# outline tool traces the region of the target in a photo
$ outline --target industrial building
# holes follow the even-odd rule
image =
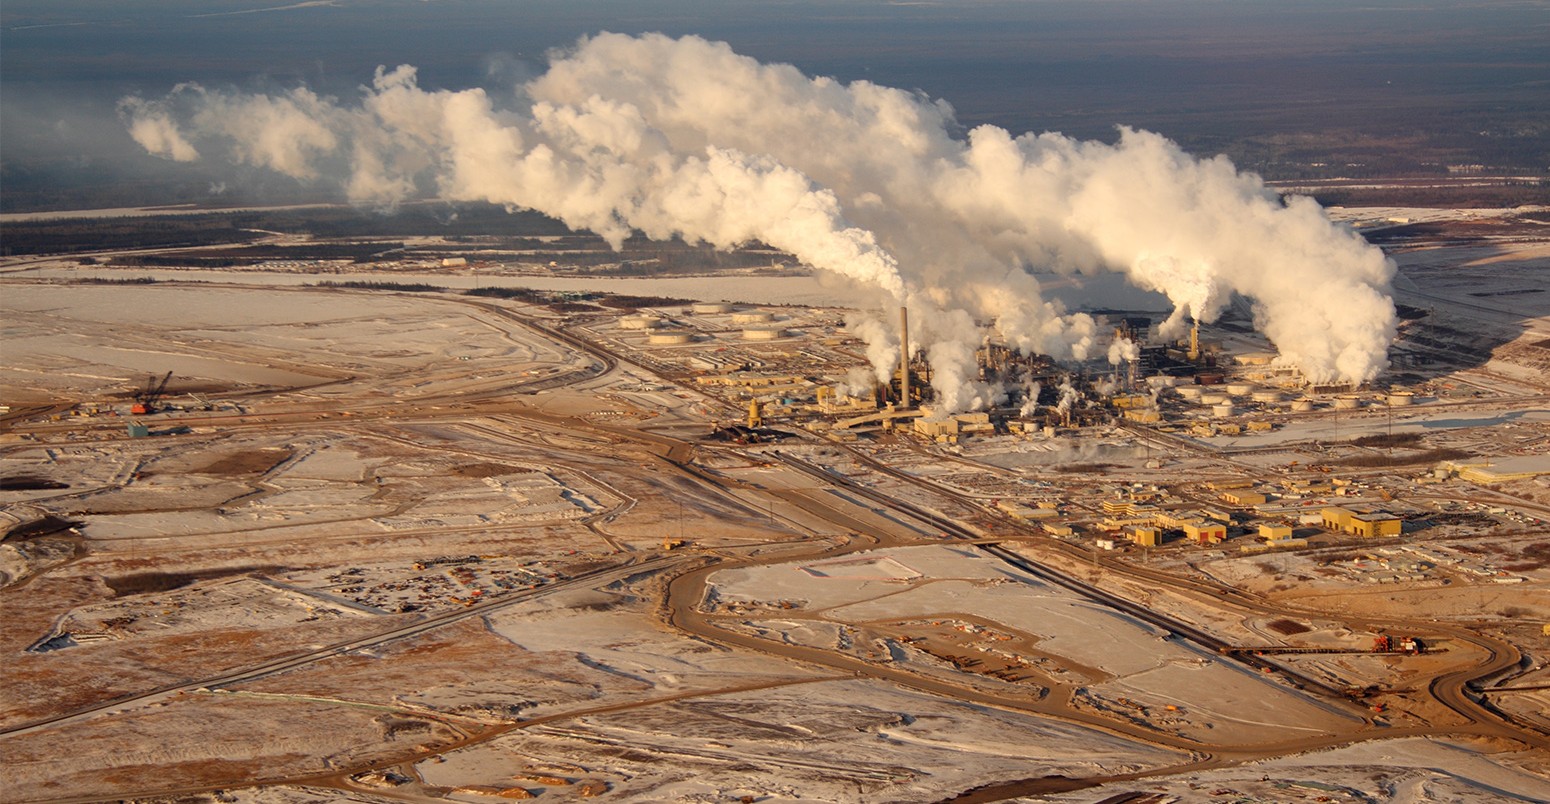
[[[1459,478],[1468,482],[1491,484],[1523,480],[1530,480],[1541,475],[1550,474],[1550,456],[1540,455],[1525,455],[1487,460],[1447,461],[1442,464],[1442,468],[1458,474]]]
[[[1226,540],[1227,536],[1225,524],[1207,520],[1197,520],[1183,523],[1181,528],[1188,539],[1202,545],[1220,543]]]
[[[1291,526],[1277,523],[1261,523],[1258,527],[1259,536],[1267,540],[1272,542],[1288,540],[1293,537],[1293,529]]]
[[[1265,503],[1268,499],[1265,494],[1249,490],[1230,490],[1221,494],[1220,498],[1230,505],[1242,507],[1261,505]]]
[[[1387,513],[1358,511],[1340,507],[1327,507],[1322,509],[1320,514],[1323,527],[1329,530],[1370,538],[1401,535],[1402,523],[1398,517]]]
[[[1160,531],[1157,527],[1143,526],[1132,526],[1125,529],[1126,536],[1135,544],[1139,546],[1149,547],[1158,546],[1161,542]]]

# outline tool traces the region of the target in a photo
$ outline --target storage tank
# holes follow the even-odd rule
[[[1252,390],[1252,385],[1248,383],[1237,382],[1228,383],[1225,387],[1227,393],[1232,396],[1244,396],[1250,394]]]
[[[1357,409],[1361,407],[1361,401],[1359,396],[1351,394],[1337,396],[1334,402],[1335,409],[1344,410]]]
[[[1212,415],[1216,418],[1227,418],[1234,415],[1234,405],[1229,402],[1214,405],[1212,408]]]
[[[1261,389],[1252,393],[1252,400],[1257,403],[1270,404],[1276,403],[1281,401],[1281,392],[1267,389]]]
[[[1178,393],[1186,399],[1193,400],[1199,400],[1204,393],[1204,389],[1199,386],[1191,385],[1186,385],[1177,387]]]
[[[1229,403],[1229,396],[1219,393],[1203,393],[1200,397],[1199,401],[1203,405],[1211,406],[1225,403]]]
[[[619,326],[623,329],[630,330],[642,330],[653,329],[660,325],[661,320],[653,316],[639,315],[623,317],[619,322]]]
[[[1305,398],[1300,398],[1292,401],[1291,408],[1293,412],[1311,412],[1314,408],[1314,404],[1312,400]]]
[[[774,317],[773,314],[767,311],[758,310],[754,311],[746,311],[733,314],[733,322],[737,324],[749,324],[766,323],[772,321]]]
[[[1391,406],[1408,406],[1412,404],[1414,400],[1414,393],[1407,391],[1396,391],[1389,394],[1387,403]]]
[[[734,305],[724,302],[697,302],[692,304],[691,309],[694,314],[723,314],[733,312]]]
[[[750,341],[768,341],[777,339],[784,336],[785,332],[780,328],[747,328],[742,331],[742,339]]]
[[[692,343],[694,339],[693,333],[686,331],[660,331],[650,334],[648,341],[650,345],[679,345]]]

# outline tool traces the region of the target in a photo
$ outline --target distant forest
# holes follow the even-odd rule
[[[6,255],[61,254],[176,248],[189,249],[172,254],[132,254],[101,258],[114,266],[219,268],[252,265],[265,261],[345,260],[364,263],[463,256],[469,259],[546,264],[554,261],[561,268],[613,275],[637,275],[770,266],[774,263],[794,264],[792,257],[755,242],[728,253],[678,240],[654,242],[636,234],[618,252],[597,235],[573,232],[560,222],[534,212],[509,212],[495,205],[449,205],[430,203],[406,206],[389,215],[348,207],[333,207],[106,218],[49,219],[8,223],[0,232],[0,250]],[[248,243],[275,233],[314,236],[319,242],[281,245]],[[432,235],[448,241],[419,248],[406,246],[403,238]]]

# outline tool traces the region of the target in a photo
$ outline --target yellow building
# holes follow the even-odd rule
[[[1140,546],[1150,547],[1160,545],[1160,532],[1156,527],[1134,526],[1126,529],[1126,535],[1132,542]]]
[[[1127,516],[1135,514],[1135,503],[1130,500],[1109,499],[1102,501],[1101,506],[1104,513],[1111,516]]]
[[[1352,517],[1350,531],[1356,535],[1366,538],[1397,536],[1402,533],[1402,522],[1398,517],[1384,513],[1372,513],[1370,514],[1358,514]]]
[[[1240,506],[1252,506],[1264,504],[1267,500],[1266,495],[1249,490],[1229,490],[1220,495],[1221,499],[1231,505]]]
[[[1269,523],[1261,523],[1258,527],[1259,535],[1269,541],[1281,541],[1291,539],[1293,534],[1293,528],[1288,525]]]
[[[1156,524],[1156,517],[1150,516],[1136,516],[1134,517],[1105,517],[1098,524],[1098,529],[1106,531],[1118,531],[1131,526],[1152,526]]]
[[[997,501],[995,505],[998,509],[1014,518],[1025,521],[1042,520],[1059,516],[1058,511],[1050,508],[1034,507],[1015,500],[1003,499]]]
[[[1183,523],[1182,528],[1187,538],[1200,544],[1215,544],[1226,540],[1226,526],[1220,523],[1203,520]]]
[[[1359,512],[1340,507],[1328,507],[1321,510],[1322,525],[1327,529],[1369,538],[1400,535],[1402,528],[1402,521],[1396,516],[1381,512]]]

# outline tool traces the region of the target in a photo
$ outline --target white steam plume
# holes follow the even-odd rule
[[[1125,362],[1138,360],[1140,356],[1140,347],[1134,340],[1123,337],[1117,337],[1110,344],[1107,355],[1108,361],[1111,365],[1119,365]]]
[[[1036,412],[1038,407],[1038,399],[1042,389],[1041,383],[1037,381],[1033,381],[1028,386],[1025,392],[1025,400],[1019,412],[1019,417],[1026,418],[1032,417]]]
[[[1068,380],[1063,380],[1057,389],[1058,395],[1056,409],[1062,417],[1068,418],[1080,396]]]
[[[126,119],[131,137],[151,154],[180,162],[196,161],[200,154],[181,134],[166,111],[137,98],[126,98],[119,105],[120,114]]]
[[[1095,351],[1096,322],[1045,298],[1028,268],[1068,272],[1122,271],[1134,285],[1163,292],[1183,315],[1210,323],[1236,293],[1252,299],[1256,323],[1310,379],[1366,381],[1383,369],[1396,323],[1387,288],[1394,268],[1379,251],[1332,223],[1310,199],[1282,200],[1253,175],[1239,174],[1225,158],[1196,160],[1159,135],[1124,128],[1115,145],[978,127],[962,140],[951,135],[952,112],[944,103],[862,81],[846,85],[737,55],[727,45],[698,39],[603,34],[583,40],[514,96],[494,99],[482,89],[430,91],[419,88],[413,68],[381,69],[360,103],[346,104],[299,89],[273,96],[225,93],[186,84],[161,101],[124,100],[131,132],[148,151],[179,160],[226,149],[233,158],[305,179],[321,176],[336,181],[358,202],[383,206],[426,195],[536,209],[619,244],[633,229],[655,239],[676,235],[724,248],[757,239],[881,293],[884,311],[907,299],[915,341],[933,361],[933,382],[942,406],[951,411],[990,403],[995,393],[973,381],[972,355],[988,319],[1013,348],[1084,359]],[[898,358],[884,347],[890,327],[880,322],[864,331],[879,379],[889,376]]]

